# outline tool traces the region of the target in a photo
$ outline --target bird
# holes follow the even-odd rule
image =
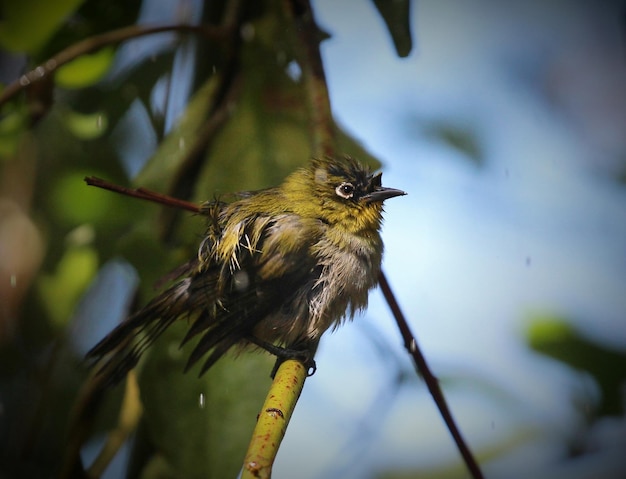
[[[235,194],[230,202],[217,199],[201,204],[200,211],[207,219],[207,226],[195,256],[175,270],[171,285],[123,321],[93,347],[85,356],[93,364],[104,385],[114,385],[122,380],[159,336],[177,320],[187,319],[190,326],[181,341],[181,347],[193,338],[199,337],[187,361],[186,371],[201,361],[200,376],[232,348],[261,348],[277,356],[277,363],[288,358],[299,359],[315,371],[313,356],[323,332],[338,326],[367,306],[369,291],[377,285],[384,247],[380,234],[384,200],[407,194],[402,190],[381,186],[382,173],[372,173],[369,168],[350,156],[338,159],[328,157],[312,159],[307,166],[295,170],[278,186],[251,192]]]

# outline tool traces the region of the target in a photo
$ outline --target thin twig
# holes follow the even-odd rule
[[[168,32],[193,33],[212,39],[222,38],[225,33],[223,28],[204,25],[166,25],[150,26],[134,25],[93,36],[73,44],[20,77],[5,88],[0,95],[0,107],[20,92],[34,83],[49,77],[60,67],[85,54],[91,53],[108,46],[115,45],[131,39],[149,35]]]
[[[92,177],[85,177],[84,181],[89,185],[115,192],[131,197],[140,199],[179,209],[190,211],[196,213],[200,213],[200,207],[193,203],[166,195],[144,188],[129,188],[109,182],[100,178],[91,176]]]
[[[436,377],[432,374],[424,356],[421,351],[415,338],[397,301],[382,270],[379,276],[379,283],[384,296],[395,318],[404,341],[405,347],[413,358],[417,370],[423,377],[428,389],[434,400],[471,474],[474,479],[482,479],[483,475],[469,448],[466,444],[459,430],[449,409]]]

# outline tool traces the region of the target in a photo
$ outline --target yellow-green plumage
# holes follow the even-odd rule
[[[136,363],[142,352],[177,318],[191,318],[193,322],[183,343],[197,335],[202,335],[189,359],[188,367],[204,357],[203,372],[233,346],[254,343],[277,353],[273,345],[292,350],[314,350],[322,334],[367,305],[368,291],[376,284],[383,252],[383,244],[379,234],[382,218],[382,201],[405,192],[381,186],[380,175],[373,175],[352,158],[341,160],[313,160],[308,167],[293,172],[279,187],[243,194],[239,200],[229,203],[214,202],[203,205],[203,211],[209,219],[206,235],[199,248],[197,257],[185,265],[177,282],[120,325],[90,351],[87,356],[104,361],[100,371],[113,383],[122,378]]]

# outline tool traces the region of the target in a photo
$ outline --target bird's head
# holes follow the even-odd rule
[[[342,160],[327,158],[313,160],[308,168],[297,171],[287,179],[283,186],[286,197],[293,200],[293,207],[296,212],[304,216],[314,217],[331,226],[338,227],[352,233],[375,231],[380,227],[383,209],[382,205],[384,200],[406,194],[404,191],[392,188],[383,187],[381,181],[382,173],[372,174],[368,168],[349,156]]]

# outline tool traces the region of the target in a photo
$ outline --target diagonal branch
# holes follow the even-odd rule
[[[94,176],[85,177],[84,181],[90,186],[94,186],[135,198],[141,199],[159,204],[189,211],[196,213],[200,213],[200,207],[193,203],[182,200],[144,188],[130,188],[112,183]]]
[[[107,46],[115,45],[131,39],[154,34],[169,32],[192,33],[204,36],[210,39],[218,39],[223,37],[225,33],[223,28],[204,25],[187,25],[178,24],[174,25],[163,25],[151,26],[133,25],[90,37],[73,44],[20,77],[5,88],[0,95],[0,107],[23,90],[35,83],[48,78],[60,67],[83,55],[94,52]]]
[[[483,475],[469,448],[466,444],[459,430],[449,409],[436,377],[432,374],[424,356],[421,351],[411,330],[383,272],[379,274],[379,284],[386,300],[395,318],[404,341],[405,347],[413,359],[417,370],[422,376],[430,393],[434,400],[471,474],[474,479],[482,479]]]

